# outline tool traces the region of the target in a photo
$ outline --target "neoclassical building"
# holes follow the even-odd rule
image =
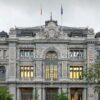
[[[81,28],[62,26],[58,25],[57,21],[51,19],[47,21],[46,20],[45,25],[41,26],[33,27],[22,28],[18,27],[14,28],[11,28],[9,32],[9,36],[5,31],[0,32],[0,86],[4,86],[8,87],[11,94],[13,94],[13,100],[34,100],[36,91],[38,95],[38,100],[54,100],[53,95],[54,93],[58,93],[65,92],[69,99],[70,100],[100,100],[100,93],[94,92],[94,84],[89,85],[83,77],[82,75],[83,71],[91,66],[96,60],[100,60],[100,33],[95,34],[93,30],[89,28],[85,27],[79,27]]]

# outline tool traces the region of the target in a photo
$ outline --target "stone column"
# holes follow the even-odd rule
[[[62,92],[65,93],[66,93],[67,98],[68,96],[68,90],[66,86],[64,87],[62,87]]]
[[[42,61],[42,76],[43,74],[42,79],[45,80],[45,63],[46,62]]]
[[[42,100],[45,100],[46,95],[45,92],[45,88],[43,86],[42,90],[43,94],[42,92],[43,96],[42,94]]]
[[[60,88],[59,86],[58,93],[61,94],[62,90],[61,86]]]
[[[35,94],[35,85],[33,88],[33,100],[34,100],[35,96],[34,98]]]
[[[60,80],[66,81],[67,77],[67,62],[66,61],[62,61],[62,79]]]
[[[69,95],[71,95],[70,90],[70,88],[67,88],[68,94],[68,99],[71,100],[71,96]]]
[[[83,58],[84,59],[86,60],[87,57],[87,53],[86,49],[84,49]]]
[[[95,100],[99,100],[99,92],[95,92]]]
[[[36,76],[35,80],[38,81],[42,80],[42,61],[36,61]]]
[[[67,64],[67,78],[69,81],[70,77],[70,66],[71,65]]]
[[[41,91],[42,93],[41,88],[40,86],[37,90],[38,90],[38,96],[39,94],[38,99],[39,100],[41,100]]]
[[[85,88],[84,87],[83,92],[82,100],[87,100],[87,88]]]
[[[16,78],[18,80],[20,80],[20,64],[18,60],[16,67],[16,75],[17,73]]]
[[[17,100],[21,100],[21,92],[19,88],[17,88]]]
[[[62,87],[62,92],[67,93],[67,88],[66,87]]]
[[[16,86],[14,85],[9,85],[9,89],[10,93],[14,96],[12,96],[13,100],[16,100]]]
[[[61,73],[62,69],[62,65],[61,62],[58,62],[58,79],[59,81],[62,77],[62,71]]]
[[[92,66],[94,64],[95,60],[95,45],[91,43],[92,44],[88,43],[87,46],[87,56],[88,54],[87,59],[87,66],[88,68]]]
[[[7,82],[9,77],[8,74],[9,76],[8,72],[9,68],[8,70],[9,66],[8,63],[7,65],[5,65],[6,70],[6,74],[5,78]]]
[[[87,94],[88,100],[95,100],[94,91],[94,87],[92,86],[88,86],[88,93]]]

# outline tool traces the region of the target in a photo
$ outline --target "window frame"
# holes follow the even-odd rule
[[[45,79],[48,80],[58,80],[58,57],[56,52],[54,51],[50,51],[48,52],[47,52],[45,60]],[[48,65],[48,69],[47,67]]]
[[[6,77],[6,68],[4,66],[0,66],[0,81],[5,81]],[[2,70],[4,73],[3,75],[1,72]]]
[[[32,79],[30,80],[34,79],[35,75],[34,74],[35,70],[34,66],[20,66],[20,78],[23,79]]]
[[[69,77],[72,81],[73,79],[76,80],[83,80],[83,66],[70,66],[69,73]],[[72,76],[71,74],[72,72]]]

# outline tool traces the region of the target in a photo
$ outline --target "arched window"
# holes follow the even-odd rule
[[[4,81],[5,79],[5,75],[6,77],[5,73],[6,71],[4,66],[0,66],[0,81]]]
[[[58,59],[57,61],[58,58],[57,53],[54,51],[49,51],[49,53],[48,51],[46,55],[45,66],[46,64],[45,73],[45,79],[48,80],[57,80],[58,78]]]

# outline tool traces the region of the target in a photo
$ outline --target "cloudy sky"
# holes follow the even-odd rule
[[[50,17],[50,12],[52,12],[53,18],[53,19],[58,21],[58,24],[61,24],[61,16],[60,12],[61,8],[61,3],[63,6],[63,25],[73,27],[87,27],[87,26],[94,29],[95,33],[96,32],[100,31],[100,0],[0,0],[0,31],[4,30],[8,32],[11,27],[16,27],[14,26],[21,27],[32,27],[40,25],[40,18],[41,20],[41,24],[44,24],[45,20],[48,20]],[[42,7],[42,18],[40,15],[40,4]]]

